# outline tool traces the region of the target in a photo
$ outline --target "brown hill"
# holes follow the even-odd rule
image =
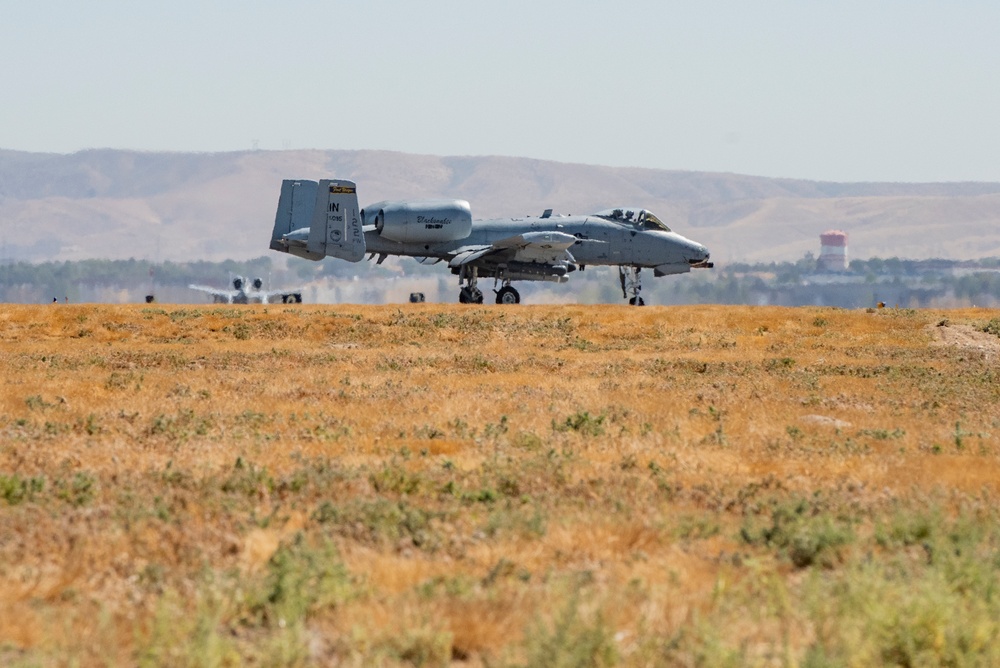
[[[607,167],[504,157],[443,157],[376,151],[265,151],[207,154],[90,150],[68,155],[0,151],[0,256],[13,259],[46,260],[135,257],[156,260],[248,258],[266,254],[280,179],[337,176],[358,181],[363,204],[385,198],[458,197],[469,199],[476,217],[519,215],[553,208],[558,213],[580,213],[620,205],[641,206],[655,211],[679,232],[709,245],[717,261],[795,260],[808,251],[818,252],[818,234],[831,227],[849,232],[852,257],[971,258],[1000,255],[1000,183],[832,183],[726,174]]]

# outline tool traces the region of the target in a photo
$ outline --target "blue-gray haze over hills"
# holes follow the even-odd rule
[[[0,258],[37,261],[132,257],[154,261],[243,259],[265,255],[282,178],[347,178],[357,181],[361,204],[393,198],[454,197],[470,200],[475,217],[518,216],[553,208],[556,214],[591,212],[615,206],[647,207],[679,232],[708,245],[716,261],[794,261],[808,252],[819,253],[819,233],[832,228],[848,231],[851,257],[972,258],[1000,256],[1000,183],[836,183],[727,174],[597,166],[508,157],[445,157],[378,151],[301,150],[218,153],[158,153],[110,150],[87,150],[69,155],[0,151]]]

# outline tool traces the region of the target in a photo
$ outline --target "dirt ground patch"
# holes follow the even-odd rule
[[[932,333],[935,345],[953,347],[982,354],[988,361],[995,361],[1000,359],[1000,337],[982,330],[971,324],[953,323],[946,319],[943,319],[936,324],[928,326],[928,330]]]

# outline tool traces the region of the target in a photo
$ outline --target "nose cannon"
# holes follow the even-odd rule
[[[713,268],[715,263],[709,262],[710,254],[707,248],[702,244],[686,239],[687,245],[687,261],[691,268]]]
[[[698,253],[696,257],[687,259],[692,269],[693,268],[703,268],[710,269],[714,267],[714,262],[709,261],[710,255],[706,247],[702,245],[698,245],[697,248]]]

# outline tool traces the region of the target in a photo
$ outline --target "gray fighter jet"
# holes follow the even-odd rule
[[[192,284],[188,288],[210,294],[214,303],[247,304],[266,303],[300,303],[302,299],[300,290],[263,290],[263,280],[257,277],[252,280],[237,275],[232,281],[233,289],[227,290]]]
[[[344,180],[283,180],[269,248],[316,261],[328,256],[356,262],[368,254],[380,264],[389,254],[414,257],[423,264],[445,262],[459,280],[459,302],[483,303],[483,294],[477,280],[493,278],[497,304],[519,304],[520,294],[510,283],[522,280],[567,281],[570,273],[590,265],[618,265],[623,296],[630,304],[642,305],[640,271],[652,268],[654,276],[685,273],[694,268],[712,268],[707,248],[672,231],[650,211],[636,207],[612,208],[589,215],[553,216],[551,209],[536,217],[473,220],[469,203],[464,200],[385,201],[359,208],[355,182]]]

